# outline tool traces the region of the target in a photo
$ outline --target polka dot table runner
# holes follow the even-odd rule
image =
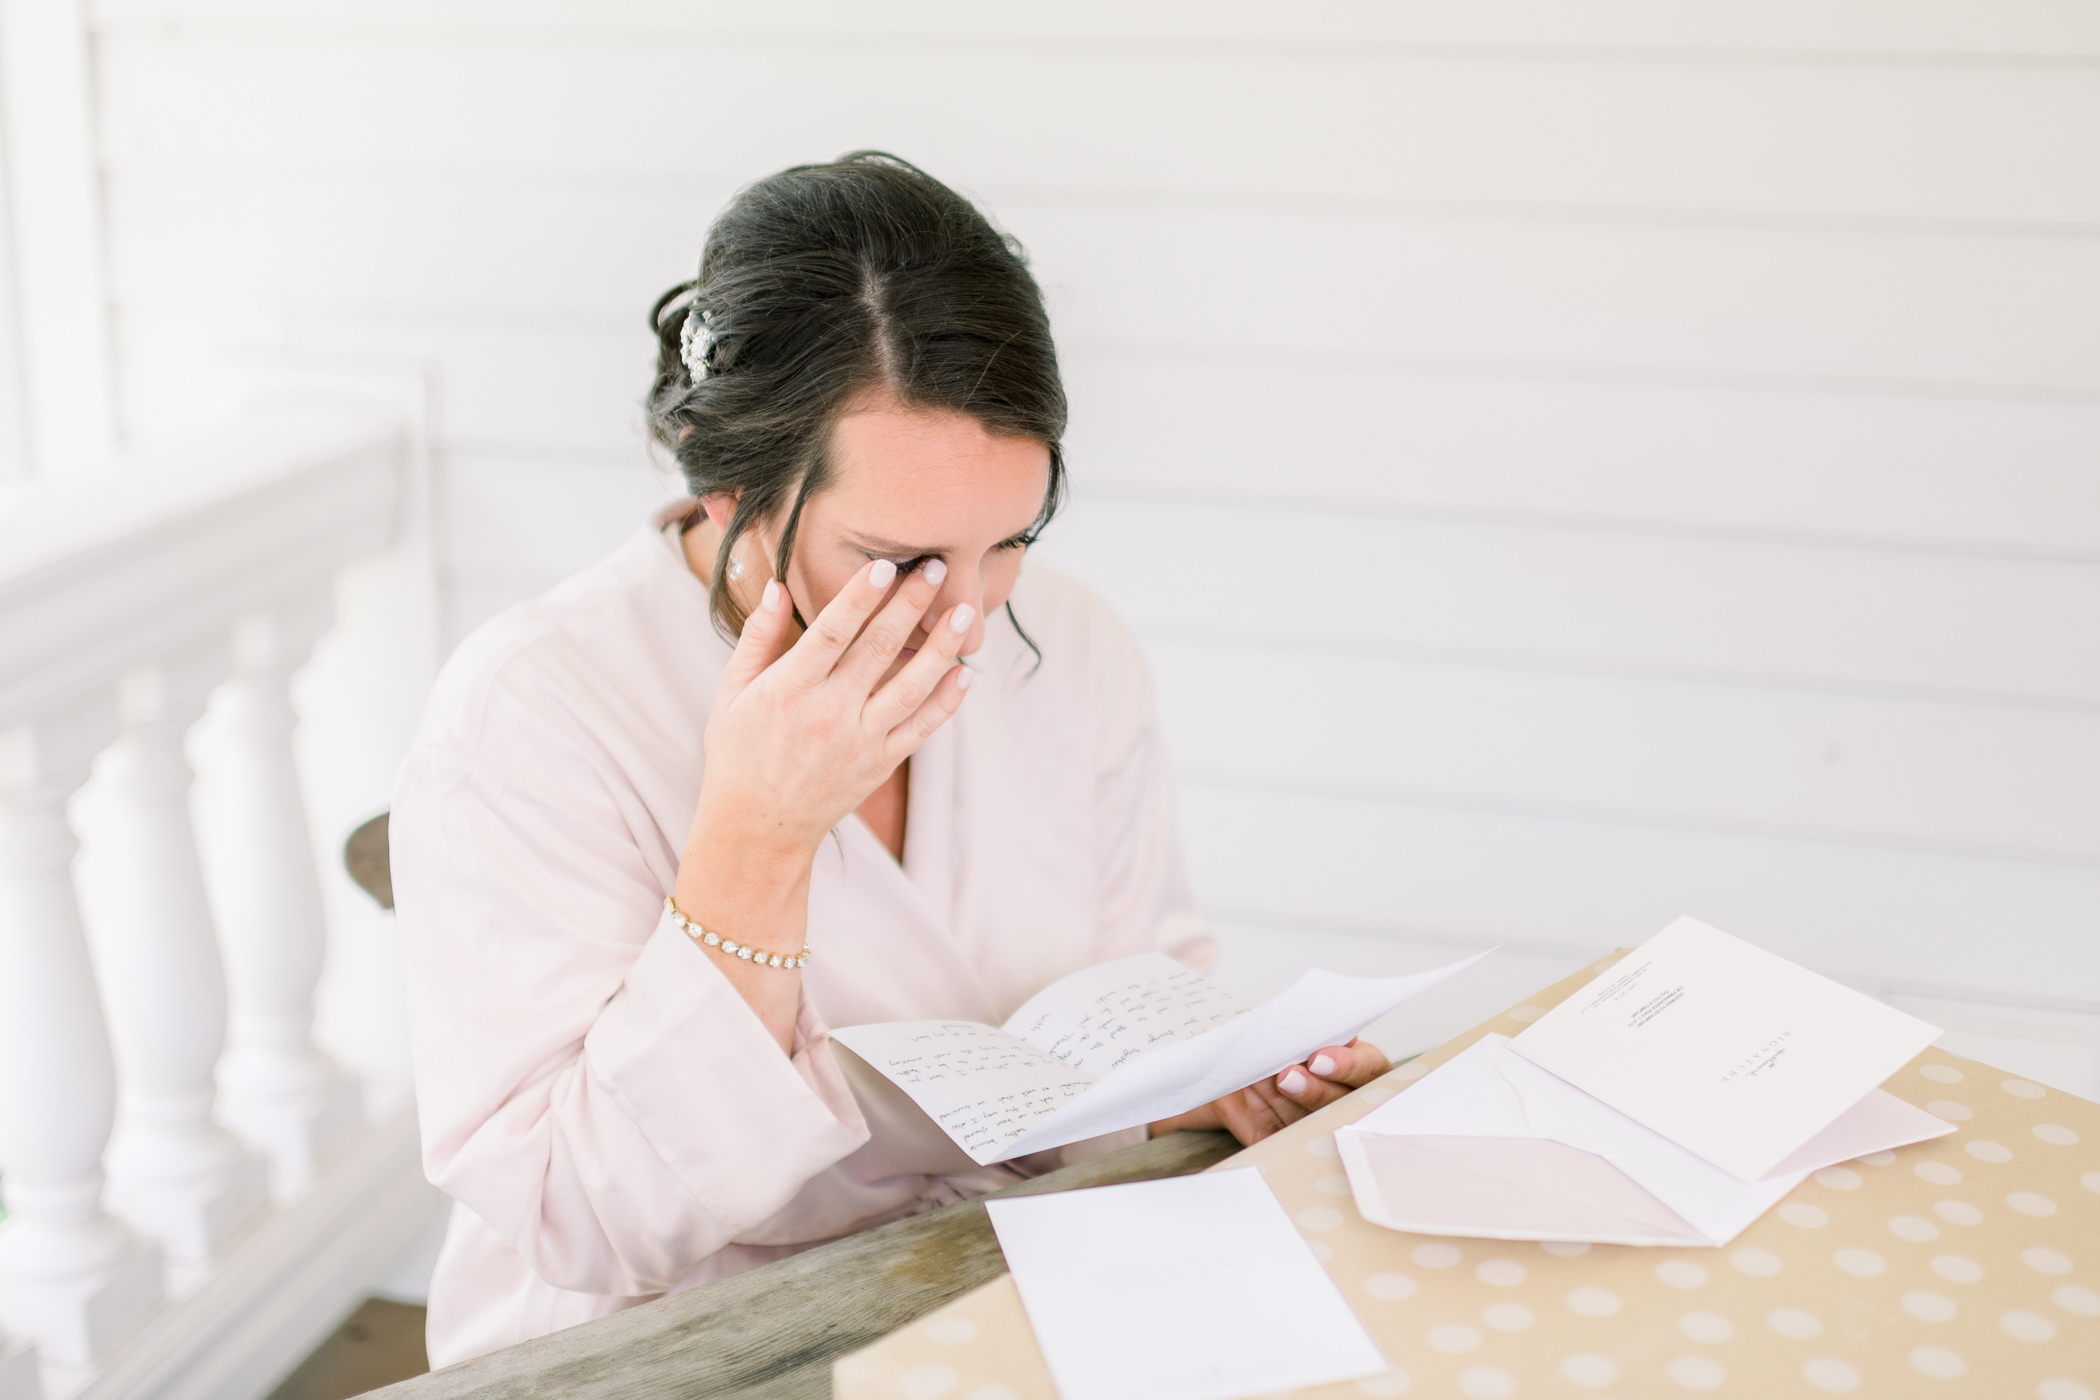
[[[1491,1030],[1511,1036],[1623,955],[1623,950],[1222,1164],[1258,1166],[1395,1368],[1386,1375],[1290,1393],[1318,1397],[1399,1396],[1510,1400],[1549,1396],[1623,1400],[1712,1397],[1900,1397],[1904,1400],[2100,1400],[2100,1106],[1936,1049],[1923,1052],[1884,1087],[1959,1126],[1955,1135],[1820,1171],[1724,1249],[1691,1249],[1520,1243],[1417,1236],[1373,1226],[1357,1215],[1331,1136]],[[834,1366],[837,1400],[1057,1400],[1008,1274]]]

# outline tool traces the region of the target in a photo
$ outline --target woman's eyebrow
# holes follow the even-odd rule
[[[874,537],[854,536],[854,542],[858,548],[881,555],[901,557],[914,557],[936,555],[945,552],[939,547],[910,546]]]

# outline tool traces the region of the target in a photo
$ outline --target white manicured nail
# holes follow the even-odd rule
[[[871,564],[868,573],[868,580],[871,586],[879,590],[886,589],[894,579],[896,571],[896,565],[887,559],[878,559]]]
[[[1303,1073],[1294,1067],[1285,1072],[1279,1080],[1279,1088],[1284,1092],[1295,1096],[1305,1091],[1308,1085],[1308,1081]]]
[[[957,634],[967,633],[975,617],[974,609],[969,605],[965,604],[956,606],[949,622],[950,629]]]
[[[777,580],[768,579],[762,592],[761,606],[763,610],[770,611],[774,610],[778,607],[781,600],[783,590]]]
[[[958,667],[956,682],[958,690],[967,690],[973,682],[974,672],[967,667]]]
[[[934,558],[927,561],[921,568],[921,572],[929,583],[937,585],[943,581],[947,572],[945,562],[938,558]]]
[[[1329,1056],[1322,1054],[1314,1057],[1310,1062],[1309,1067],[1314,1074],[1323,1077],[1330,1077],[1335,1071],[1336,1065],[1333,1059]]]

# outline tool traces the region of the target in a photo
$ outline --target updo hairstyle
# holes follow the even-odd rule
[[[746,618],[726,586],[731,550],[753,524],[783,518],[774,571],[784,581],[803,507],[828,482],[831,427],[849,403],[865,391],[884,388],[908,409],[966,413],[993,434],[1041,441],[1050,451],[1049,487],[1032,531],[1046,524],[1061,503],[1065,482],[1061,443],[1068,410],[1043,300],[1018,243],[1000,233],[967,199],[895,156],[863,150],[829,164],[794,167],[742,190],[709,228],[696,280],[671,288],[650,312],[661,353],[647,405],[652,437],[674,456],[693,496],[733,495],[736,503],[719,548],[709,593],[716,626],[733,642]]]

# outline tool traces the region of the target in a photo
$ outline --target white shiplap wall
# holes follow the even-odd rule
[[[1687,911],[1937,1015],[1998,1058],[2090,1093],[2100,1089],[2100,10],[2073,4],[1387,4],[731,5],[624,0],[411,4],[403,0],[101,0],[91,12],[123,415],[134,434],[217,410],[240,363],[269,355],[430,369],[444,601],[452,634],[602,554],[662,490],[640,446],[648,303],[689,270],[708,216],[743,179],[861,145],[892,148],[979,196],[1029,246],[1051,297],[1073,395],[1074,504],[1041,551],[1099,586],[1137,627],[1157,665],[1198,891],[1229,937],[1228,975],[1256,986],[1303,964],[1407,967],[1486,940],[1514,949],[1437,1020],[1394,1029],[1396,1042],[1431,1040],[1558,972]]]

